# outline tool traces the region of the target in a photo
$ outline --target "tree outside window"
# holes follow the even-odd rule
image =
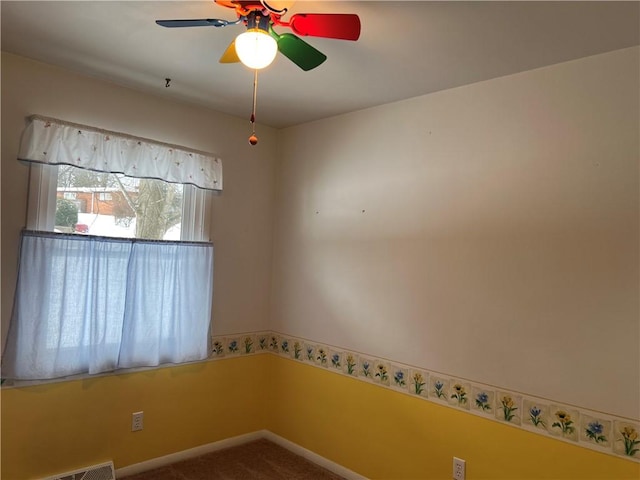
[[[55,223],[56,227],[60,227],[73,229],[78,222],[78,208],[74,202],[66,199],[57,199],[56,206]]]

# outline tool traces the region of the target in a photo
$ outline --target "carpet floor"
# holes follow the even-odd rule
[[[265,439],[260,439],[246,444],[217,451],[156,469],[122,478],[128,480],[344,480],[343,478],[272,442]]]

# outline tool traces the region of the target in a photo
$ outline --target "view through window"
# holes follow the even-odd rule
[[[144,179],[128,177],[124,175],[92,171],[65,165],[58,167],[55,222],[55,231],[103,236],[167,240],[180,240],[183,208],[184,187],[180,184],[174,184],[154,179]]]

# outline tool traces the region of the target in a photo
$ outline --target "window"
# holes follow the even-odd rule
[[[213,246],[208,242],[208,221],[212,190],[221,190],[221,165],[218,159],[175,147],[55,120],[33,117],[23,136],[19,159],[31,162],[27,228],[22,234],[20,263],[16,296],[3,362],[3,377],[28,380],[45,379],[84,373],[98,373],[117,369],[201,360],[207,357],[212,297]]]
[[[59,165],[57,175],[57,196],[71,189],[78,190],[77,197],[82,204],[78,209],[75,232],[116,237],[180,240],[182,227],[184,186],[155,179],[142,179],[129,177],[119,174],[91,171],[67,165]],[[64,220],[65,216],[60,214],[61,209],[70,209],[70,205],[57,203],[54,229],[63,230],[71,225],[60,225],[59,220]]]
[[[209,240],[207,223],[212,193],[222,191],[222,165],[220,159],[210,154],[123,134],[33,115],[23,134],[19,152],[19,160],[30,162],[31,168],[29,207],[27,229],[43,231],[55,231],[56,190],[76,192],[81,212],[118,217],[120,226],[134,220],[125,213],[126,207],[128,192],[135,189],[153,195],[164,188],[174,199],[181,195],[183,202],[179,228],[175,222],[172,238],[179,236],[179,240],[204,241]],[[147,209],[140,207],[136,215],[136,223],[149,223],[157,213],[155,201],[149,201]],[[140,227],[136,237],[162,239],[163,235],[141,232]],[[91,198],[91,188],[98,198]],[[106,211],[107,208],[115,208],[118,212]],[[172,194],[166,186],[174,186]],[[93,234],[89,224],[77,222],[89,226],[89,234]],[[128,200],[134,200],[133,192]],[[97,233],[101,235],[114,235],[105,233]]]
[[[143,179],[128,177],[121,174],[88,171],[69,165],[43,165],[35,163],[31,165],[27,222],[28,230],[86,233],[101,236],[163,240],[208,241],[209,237],[209,215],[212,199],[212,192],[189,185],[176,184],[154,179]],[[75,201],[68,200],[63,191],[73,187],[84,190],[76,194]],[[61,211],[71,210],[70,216],[61,215]],[[60,192],[67,202],[59,201]],[[110,188],[113,192],[104,192]],[[80,225],[81,232],[75,225]]]

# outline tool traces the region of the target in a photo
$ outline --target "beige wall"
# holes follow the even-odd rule
[[[178,103],[2,52],[2,331],[4,340],[10,314],[16,278],[19,232],[25,226],[28,168],[16,161],[19,139],[28,115],[39,114],[171,143],[218,154],[223,161],[224,177],[224,194],[213,199],[212,230],[215,252],[213,319],[214,334],[261,330],[267,327],[268,313],[273,206],[273,181],[277,134],[272,128],[259,127],[260,144],[253,148],[246,141],[250,133],[247,121],[194,106]]]
[[[639,51],[636,47],[556,65],[282,130],[279,156],[271,327],[277,331],[525,393],[632,418],[640,418],[639,231],[638,165],[639,161]]]

